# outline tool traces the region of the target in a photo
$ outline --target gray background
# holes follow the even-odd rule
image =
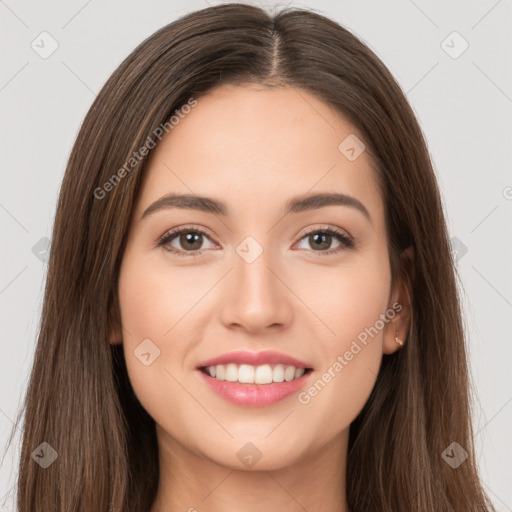
[[[475,425],[477,456],[485,485],[498,511],[512,511],[512,489],[510,485],[512,390],[510,375],[512,358],[511,329],[512,288],[510,266],[512,250],[510,226],[512,203],[511,149],[512,73],[511,0],[428,2],[424,0],[379,1],[375,0],[289,2],[298,7],[311,7],[336,20],[361,37],[387,65],[405,91],[425,133],[438,177],[463,288],[465,315],[471,354],[471,367],[478,399],[475,403]],[[0,84],[2,163],[0,199],[1,246],[0,285],[1,346],[0,365],[0,448],[2,452],[27,384],[34,351],[46,275],[45,248],[49,239],[60,185],[69,153],[80,125],[97,92],[124,57],[149,34],[187,12],[218,3],[214,1],[71,1],[49,2],[0,0],[2,58]],[[0,512],[12,511],[20,433],[7,453],[0,474]],[[59,43],[56,51],[44,60],[30,45],[51,48],[49,36],[38,36],[45,30]],[[283,6],[287,3],[251,2],[262,6]],[[466,40],[470,47],[460,55]],[[462,37],[450,35],[455,30]]]

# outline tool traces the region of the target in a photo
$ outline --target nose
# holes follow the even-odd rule
[[[221,312],[221,319],[225,327],[243,329],[253,334],[262,333],[270,329],[285,328],[291,323],[293,312],[293,303],[294,295],[286,285],[286,280],[283,269],[265,249],[254,261],[248,262],[237,254],[234,255],[234,267],[227,277],[226,287],[223,292]]]

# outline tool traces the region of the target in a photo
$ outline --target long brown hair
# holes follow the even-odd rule
[[[350,428],[347,468],[347,499],[352,512],[466,512],[494,510],[481,486],[474,457],[468,365],[456,277],[439,191],[424,137],[405,96],[388,70],[364,43],[339,24],[311,10],[287,8],[272,15],[252,5],[225,4],[193,12],[164,27],[142,42],[118,67],[101,90],[85,118],[69,158],[57,205],[40,328],[33,366],[23,408],[25,416],[17,489],[18,512],[102,512],[106,511],[141,512],[149,510],[156,495],[159,472],[155,423],[132,393],[121,346],[108,344],[110,329],[120,321],[117,282],[131,212],[136,201],[148,155],[127,166],[134,153],[155,138],[156,130],[192,98],[198,99],[222,83],[292,87],[309,92],[332,106],[360,131],[379,176],[379,184],[385,204],[392,279],[405,279],[412,299],[411,328],[403,349],[384,358],[372,395]],[[468,453],[468,458],[455,469],[441,455],[455,441]],[[45,442],[57,453],[57,460],[44,470],[31,455]],[[414,259],[401,258],[402,251],[411,246]]]

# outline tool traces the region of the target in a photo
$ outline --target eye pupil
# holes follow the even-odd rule
[[[184,248],[187,248],[186,244],[190,244],[189,243],[193,245],[192,247],[188,247],[189,249],[194,250],[200,249],[200,248],[202,244],[202,239],[201,241],[202,234],[194,232],[187,232],[186,234],[182,234],[180,237],[180,242]]]
[[[330,243],[325,243],[326,238],[328,238],[328,242],[330,242],[330,237],[331,239],[332,235],[319,233],[317,233],[310,236],[310,239],[314,240],[315,242],[316,243],[311,245],[314,247],[315,244],[321,249],[328,249],[330,245]],[[317,244],[319,238],[321,239],[320,241],[320,245]]]

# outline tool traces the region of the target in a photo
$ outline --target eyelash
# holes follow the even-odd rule
[[[341,244],[341,246],[337,248],[324,251],[313,251],[319,256],[326,256],[338,253],[343,250],[352,248],[355,246],[355,242],[345,235],[344,232],[333,226],[328,227],[330,228],[316,229],[312,230],[306,233],[300,238],[299,242],[309,235],[317,233],[330,235],[335,237]],[[167,244],[179,235],[186,233],[193,233],[200,234],[210,239],[210,237],[206,232],[199,228],[186,227],[169,231],[160,238],[157,242],[156,247],[162,247],[166,250],[178,256],[190,256],[194,257],[202,255],[202,251],[179,251],[173,248],[169,249],[164,247]]]

